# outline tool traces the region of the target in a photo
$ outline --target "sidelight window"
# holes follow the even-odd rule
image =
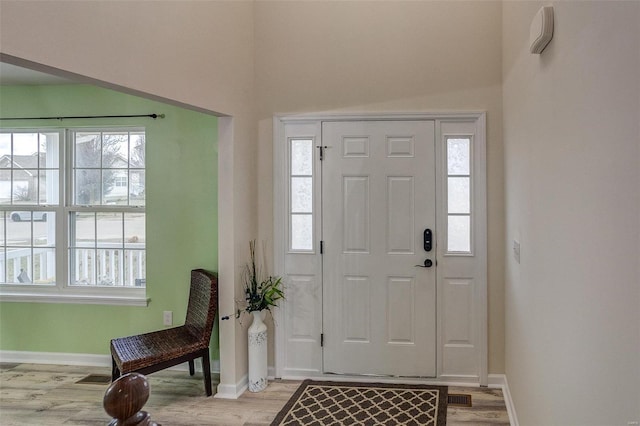
[[[471,217],[472,213],[471,192],[471,137],[450,136],[446,138],[447,164],[447,252],[452,253],[471,253]]]
[[[290,232],[289,247],[290,251],[313,251],[313,160],[314,148],[312,139],[290,139],[290,201],[289,205],[290,223]]]

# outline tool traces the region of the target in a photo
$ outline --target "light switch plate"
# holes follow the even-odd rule
[[[513,242],[513,255],[515,260],[519,265],[520,261],[520,243],[519,241],[514,239]]]

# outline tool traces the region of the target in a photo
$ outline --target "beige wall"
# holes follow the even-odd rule
[[[548,2],[503,2],[503,76],[506,212],[506,245],[510,248],[513,238],[521,241],[521,264],[515,262],[507,249],[506,276],[506,370],[520,425],[625,425],[631,421],[640,421],[640,277],[639,273],[640,239],[640,2],[554,2],[556,24],[553,40],[541,56],[528,54],[528,28],[537,9]]]
[[[256,89],[259,153],[259,227],[261,238],[273,242],[272,163],[272,118],[274,114],[331,111],[385,112],[398,111],[487,110],[489,253],[489,372],[504,373],[503,300],[503,155],[502,148],[501,59],[501,7],[499,2],[283,2],[261,1],[255,4]]]
[[[253,6],[252,2],[138,1],[4,1],[0,2],[0,51],[6,61],[24,60],[36,63],[28,65],[55,72],[70,72],[88,77],[88,81],[134,93],[144,94],[203,110],[234,116],[219,120],[219,224],[220,308],[222,313],[233,313],[235,299],[233,279],[246,259],[246,243],[255,236],[257,228],[255,154],[255,121],[253,117]],[[241,328],[235,321],[225,321],[220,327],[222,384],[234,387],[246,372],[246,346]],[[235,340],[235,345],[223,344]]]
[[[504,268],[501,60],[501,7],[499,2],[227,2],[175,1],[147,2],[3,1],[0,5],[0,52],[10,61],[21,58],[44,70],[75,73],[97,83],[231,116],[220,120],[219,244],[221,275],[221,312],[232,313],[234,299],[232,279],[246,258],[246,242],[254,236],[272,242],[272,117],[274,113],[333,111],[402,111],[487,110],[488,128],[489,301],[490,373],[504,372],[503,272]],[[232,389],[246,372],[246,348],[243,332],[235,321],[220,324],[222,383]],[[235,339],[235,345],[224,344]]]

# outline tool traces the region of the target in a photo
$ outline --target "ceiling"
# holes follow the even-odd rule
[[[43,85],[66,84],[78,83],[71,80],[32,70],[6,63],[0,61],[0,85]]]

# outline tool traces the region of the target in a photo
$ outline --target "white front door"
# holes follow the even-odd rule
[[[360,121],[356,122],[323,122],[322,127],[322,141],[324,156],[322,163],[323,319],[323,369],[325,373],[361,374],[436,377],[436,281],[435,236],[430,251],[425,251],[424,234],[425,229],[436,230],[434,121]]]

